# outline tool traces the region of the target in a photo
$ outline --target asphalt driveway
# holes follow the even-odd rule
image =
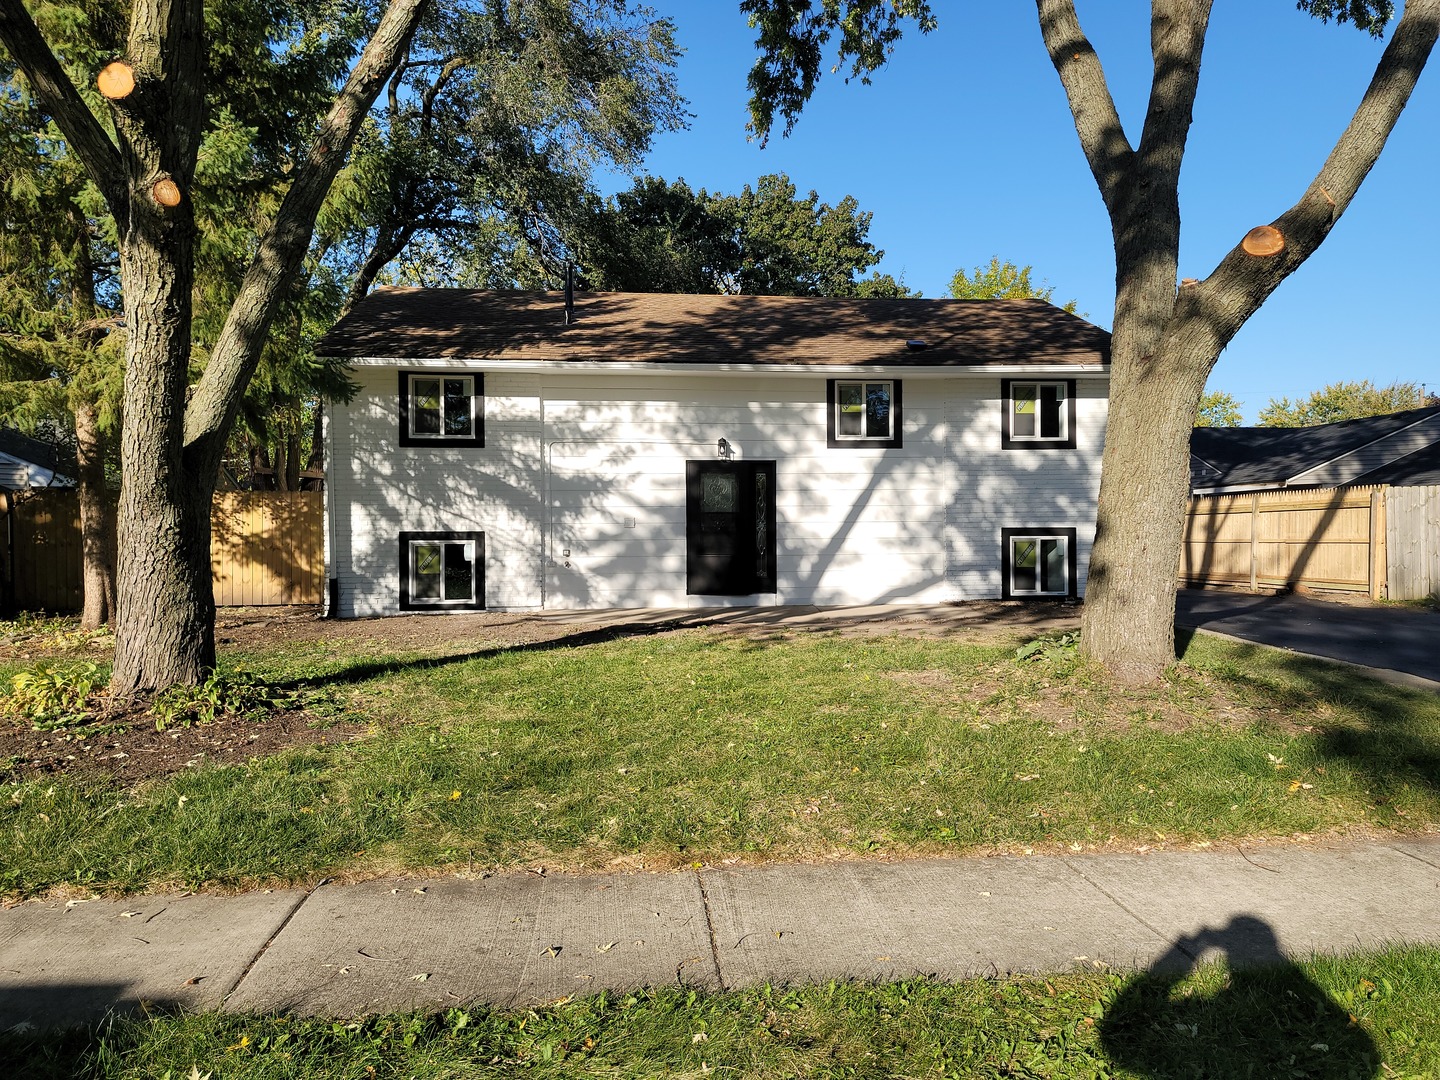
[[[1177,594],[1176,626],[1212,630],[1250,641],[1380,669],[1398,671],[1440,683],[1440,613],[1399,606],[1338,603],[1291,595],[1257,595],[1216,590],[1182,589]]]

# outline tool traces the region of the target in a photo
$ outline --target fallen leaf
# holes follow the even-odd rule
[[[412,890],[413,893],[423,895],[427,893],[427,888],[423,887],[419,887]]]
[[[411,977],[413,981],[423,982],[429,980],[431,973],[419,973]]]
[[[708,1034],[704,1032],[700,1032],[692,1034],[692,1045],[702,1043],[708,1041]]]
[[[558,945],[552,945],[544,951],[543,955],[547,955],[553,958],[558,956],[562,950],[562,946]]]
[[[619,942],[612,941],[604,945],[596,945],[596,951],[602,953],[607,953],[616,946]]]
[[[134,910],[129,911],[124,911],[119,914],[119,917],[126,918],[132,918],[144,913],[142,911]]]
[[[183,983],[184,986],[194,986],[199,984],[206,976],[201,975],[190,978]]]

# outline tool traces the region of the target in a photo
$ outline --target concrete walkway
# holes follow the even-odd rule
[[[0,1028],[67,1026],[145,1002],[167,1007],[348,1016],[390,1010],[436,1010],[475,1001],[512,1006],[643,986],[681,985],[719,991],[764,981],[801,982],[839,978],[890,980],[918,974],[954,978],[1110,966],[1124,970],[1224,954],[1234,963],[1344,951],[1403,942],[1440,942],[1440,837],[1357,846],[1219,847],[1197,852],[835,863],[594,876],[520,874],[385,881],[233,896],[157,895],[110,901],[26,903],[0,912]]]
[[[1253,594],[1219,590],[1180,589],[1177,595],[1177,626],[1206,629],[1247,640],[1383,671],[1401,672],[1433,684],[1430,688],[1440,689],[1440,613],[1395,605],[1350,604],[1317,600],[1301,596]]]

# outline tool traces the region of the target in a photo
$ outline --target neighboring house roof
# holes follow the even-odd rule
[[[1423,479],[1440,473],[1440,405],[1385,415],[1301,428],[1242,427],[1238,428],[1207,427],[1194,429],[1191,442],[1191,486],[1197,492],[1354,484],[1399,483],[1415,484],[1440,483],[1440,479]]]
[[[74,459],[68,459],[47,442],[26,436],[10,428],[0,427],[0,487],[14,490],[32,487],[69,486],[73,483],[68,476],[74,472]]]
[[[1431,445],[1361,476],[1354,483],[1359,485],[1388,484],[1402,486],[1440,485],[1440,440]]]
[[[323,355],[351,359],[467,359],[493,361],[572,361],[621,363],[798,365],[803,366],[999,366],[1044,364],[1085,366],[1109,363],[1109,333],[1042,300],[906,300],[634,293],[580,293],[574,297],[574,322],[565,324],[563,294],[383,287],[367,296],[321,340],[316,350]]]

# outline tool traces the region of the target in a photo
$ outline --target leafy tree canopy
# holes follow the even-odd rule
[[[1207,391],[1202,395],[1194,423],[1194,427],[1239,427],[1242,421],[1241,402],[1229,393],[1221,391]]]
[[[1304,427],[1396,412],[1440,403],[1440,397],[1426,394],[1424,387],[1414,382],[1396,382],[1384,387],[1376,387],[1370,380],[1334,382],[1293,403],[1288,397],[1272,399],[1259,415],[1259,425],[1266,427]]]
[[[431,4],[403,63],[362,133],[318,226],[326,261],[347,283],[346,307],[362,298],[378,277],[429,284],[467,283],[485,287],[534,287],[558,284],[569,252],[567,240],[585,215],[592,199],[591,172],[597,165],[624,171],[637,169],[656,132],[683,129],[687,118],[673,72],[679,53],[672,23],[632,0],[510,0],[506,3]]]
[[[969,274],[962,268],[957,270],[951,280],[949,290],[951,296],[958,299],[1012,299],[1037,298],[1053,303],[1054,287],[1042,280],[1038,286],[1032,282],[1032,266],[1019,267],[1008,261],[1002,263],[998,256],[993,256],[988,266],[977,266]],[[1064,311],[1075,313],[1078,307],[1077,301],[1071,300],[1062,305]]]
[[[587,286],[617,290],[810,296],[905,297],[916,295],[891,276],[869,271],[885,254],[867,240],[872,217],[848,194],[834,205],[822,201],[814,190],[801,197],[794,183],[784,174],[765,175],[735,196],[692,189],[685,181],[642,176],[631,188],[596,206],[577,246]]]

